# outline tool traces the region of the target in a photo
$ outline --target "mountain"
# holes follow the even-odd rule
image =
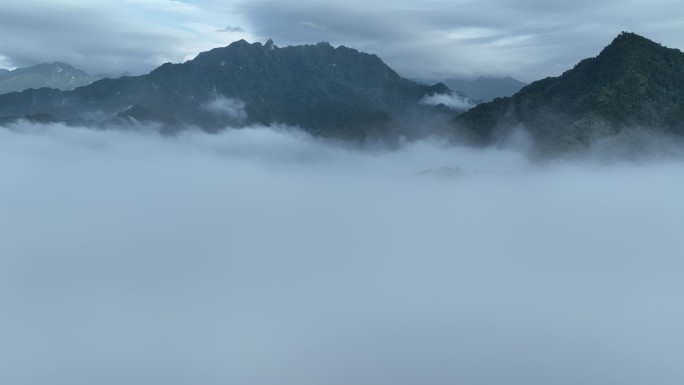
[[[12,71],[4,70],[0,70],[0,93],[6,93],[26,90],[32,88],[36,89],[45,87],[63,90],[72,90],[78,87],[88,85],[101,78],[92,76],[83,71],[77,69],[64,63],[57,62],[51,63],[39,64],[31,67],[23,68],[19,68]]]
[[[498,97],[504,97],[513,95],[527,84],[510,77],[479,77],[472,80],[461,78],[452,78],[446,79],[443,83],[453,90],[459,91],[465,94],[471,100],[477,103],[488,102]]]
[[[510,134],[515,127],[524,126],[535,141],[538,150],[548,153],[567,151],[586,147],[599,139],[616,135],[632,129],[647,129],[652,132],[679,135],[684,134],[684,53],[676,49],[667,48],[633,33],[623,32],[617,37],[595,57],[583,60],[559,77],[550,77],[530,84],[511,97],[496,99],[492,102],[479,105],[456,118],[458,125],[465,129],[476,143],[484,144],[494,142]]]
[[[450,90],[443,84],[431,86],[422,85],[401,77],[376,56],[342,46],[336,48],[327,43],[279,48],[271,42],[250,44],[242,40],[224,47],[201,53],[194,59],[181,64],[166,63],[146,75],[102,80],[68,92],[46,89],[30,90],[19,93],[0,95],[0,117],[17,117],[47,114],[57,120],[78,124],[125,125],[134,122],[158,122],[171,131],[187,126],[197,126],[209,131],[219,130],[227,126],[242,126],[254,123],[266,124],[279,123],[301,127],[316,135],[355,139],[382,136],[402,128],[398,122],[404,117],[436,109],[420,103],[427,95],[450,94]]]

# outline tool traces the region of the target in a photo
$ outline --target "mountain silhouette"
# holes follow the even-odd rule
[[[5,120],[39,114],[51,116],[54,120],[77,124],[93,124],[112,126],[131,123],[160,123],[168,130],[176,130],[182,127],[199,127],[208,131],[215,131],[227,127],[238,127],[256,123],[267,125],[276,123],[297,126],[317,135],[361,140],[371,137],[381,137],[403,131],[400,123],[406,116],[435,109],[419,103],[424,96],[451,92],[444,84],[427,86],[402,78],[378,57],[342,46],[336,48],[327,43],[279,48],[270,40],[265,44],[242,41],[201,53],[194,59],[181,64],[164,64],[147,75],[100,80],[90,85],[67,92],[48,89],[29,90],[0,96],[0,114]]]
[[[53,63],[46,63],[24,68],[18,68],[12,71],[4,70],[0,70],[0,94],[5,93],[23,91],[32,88],[37,89],[46,87],[64,90],[72,90],[78,87],[88,85],[101,78],[93,76],[83,71],[61,62],[55,62]]]
[[[612,136],[631,129],[647,129],[654,132],[678,135],[684,134],[684,54],[680,50],[668,48],[633,33],[623,32],[617,37],[595,57],[583,60],[560,76],[548,78],[531,83],[511,97],[496,99],[489,103],[481,104],[456,118],[457,123],[467,131],[474,142],[481,144],[493,143],[505,136],[517,127],[524,127],[532,136],[540,150],[554,152],[586,147],[599,139]]]

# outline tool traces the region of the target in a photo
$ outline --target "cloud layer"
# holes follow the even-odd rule
[[[289,128],[232,130],[216,136],[192,132],[169,138],[137,132],[94,131],[59,126],[22,126],[0,130],[0,286],[0,340],[0,382],[22,384],[228,384],[456,384],[680,384],[684,373],[679,361],[684,340],[681,302],[684,243],[678,231],[684,226],[682,161],[669,159],[639,163],[533,165],[514,151],[453,148],[434,140],[408,144],[398,151],[349,149],[316,140]],[[460,178],[419,177],[416,172],[453,165],[463,170]]]

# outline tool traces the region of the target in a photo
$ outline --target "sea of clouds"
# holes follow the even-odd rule
[[[680,385],[684,379],[684,307],[680,306],[684,283],[684,159],[675,156],[644,159],[534,162],[513,149],[470,149],[428,139],[389,150],[380,145],[360,148],[322,141],[287,127],[232,129],[217,135],[189,131],[169,138],[143,131],[100,131],[54,125],[17,124],[0,130],[0,383],[23,385],[254,384],[262,385],[431,384]],[[421,171],[457,166],[448,177]]]

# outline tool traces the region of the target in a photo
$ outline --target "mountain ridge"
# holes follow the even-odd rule
[[[457,124],[465,129],[476,143],[482,144],[493,143],[516,127],[523,125],[544,152],[553,152],[585,148],[601,138],[615,135],[630,128],[643,127],[663,133],[681,135],[684,131],[684,55],[680,50],[665,47],[636,34],[623,31],[595,57],[584,59],[558,77],[550,77],[529,84],[511,97],[496,99],[492,102],[479,105],[456,118]]]
[[[51,63],[43,63],[27,67],[18,68],[11,71],[7,70],[0,71],[0,94],[14,92],[20,92],[32,88],[36,89],[45,87],[63,90],[72,90],[78,87],[88,85],[101,78],[91,75],[68,64],[61,62],[55,62]]]
[[[336,48],[327,43],[278,48],[270,39],[265,45],[240,40],[227,46],[200,53],[194,59],[178,64],[165,63],[146,75],[101,80],[69,92],[56,92],[44,90],[31,90],[16,94],[0,95],[0,116],[21,116],[39,113],[54,115],[59,121],[82,122],[95,112],[106,117],[100,123],[112,123],[132,108],[136,115],[159,118],[150,121],[173,121],[214,131],[227,126],[280,123],[300,127],[314,134],[354,139],[387,135],[400,124],[400,116],[431,109],[418,103],[426,95],[451,92],[444,84],[425,86],[401,77],[378,57],[342,46]],[[242,107],[243,112],[229,110]],[[220,105],[225,108],[212,108]]]

